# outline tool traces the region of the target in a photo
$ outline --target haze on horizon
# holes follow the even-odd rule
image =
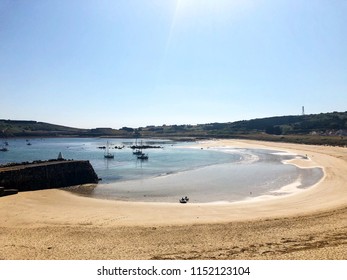
[[[300,114],[303,105],[308,113],[316,113],[347,110],[347,1],[253,0],[146,0],[121,0],[117,1],[99,0],[50,0],[17,1],[0,0],[0,119],[17,119],[34,120],[82,128],[105,127],[119,128],[124,126],[133,127],[168,124],[190,124],[233,121],[263,117]]]

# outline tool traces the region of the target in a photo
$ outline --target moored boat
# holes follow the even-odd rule
[[[143,160],[148,160],[149,156],[148,158],[148,155],[142,153],[141,155],[137,156],[138,159]]]
[[[143,152],[141,150],[137,150],[132,153],[135,155],[139,155],[137,156],[143,155]]]
[[[108,159],[112,159],[114,158],[114,154],[110,153],[109,150],[109,143],[107,140],[106,150],[104,156],[104,158]]]

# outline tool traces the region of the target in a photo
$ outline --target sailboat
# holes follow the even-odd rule
[[[138,159],[143,160],[148,160],[148,156],[149,155],[145,154],[142,153],[141,155],[137,156]]]
[[[132,153],[135,155],[143,155],[143,152],[141,150],[138,149]]]
[[[109,143],[107,140],[106,151],[104,155],[104,158],[111,159],[115,158],[114,157],[114,155],[113,154],[109,152]]]
[[[7,149],[9,148],[5,147],[9,145],[7,141],[4,142],[4,147],[3,145],[0,149],[0,151],[5,152],[9,150]]]
[[[137,150],[133,151],[133,154],[137,156],[142,156],[143,154],[142,150],[140,149],[139,148],[137,140],[137,137],[136,139],[134,147],[133,145],[132,148]],[[142,142],[141,140],[141,144],[142,146]]]

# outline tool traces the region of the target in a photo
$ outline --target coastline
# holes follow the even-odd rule
[[[317,166],[323,167],[325,176],[315,186],[284,196],[276,196],[269,199],[255,199],[231,203],[200,203],[183,205],[170,203],[130,202],[103,200],[78,196],[61,190],[48,190],[20,193],[14,196],[4,197],[0,199],[0,259],[183,259],[187,258],[206,259],[287,259],[347,259],[347,204],[346,200],[347,194],[347,148],[328,147],[243,140],[215,140],[198,144],[204,148],[215,146],[221,147],[274,149],[308,156],[309,160],[295,159],[288,162],[303,168]],[[192,243],[199,236],[203,242]]]
[[[308,188],[318,182],[324,175],[323,169],[317,166],[302,168],[288,160],[297,158],[302,159],[304,158],[296,154],[270,150],[243,148],[209,147],[205,148],[196,143],[188,145],[178,146],[179,154],[181,150],[195,151],[206,156],[200,156],[199,165],[189,167],[181,164],[173,158],[172,162],[178,163],[179,168],[165,172],[164,168],[161,174],[153,174],[153,176],[107,182],[100,182],[97,187],[89,189],[83,185],[69,188],[75,193],[94,198],[123,201],[144,202],[177,203],[180,197],[186,196],[190,198],[189,203],[230,203],[252,199],[266,194],[271,195],[282,195],[289,194],[287,186],[285,193],[278,190],[297,181],[298,188],[291,188],[292,192]],[[205,155],[222,159],[210,162],[210,157]],[[165,166],[166,160],[170,162],[169,158],[162,162]],[[158,158],[153,160],[158,165]],[[119,170],[120,178],[123,171]],[[303,163],[307,164],[308,159]]]

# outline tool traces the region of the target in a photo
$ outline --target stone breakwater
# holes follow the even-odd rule
[[[55,188],[59,188],[76,185],[91,183],[97,183],[99,179],[92,166],[89,161],[62,160],[60,161],[48,161],[36,163],[29,163],[11,166],[4,166],[0,167],[0,186],[4,188],[3,191],[14,189],[20,191],[28,191]]]

